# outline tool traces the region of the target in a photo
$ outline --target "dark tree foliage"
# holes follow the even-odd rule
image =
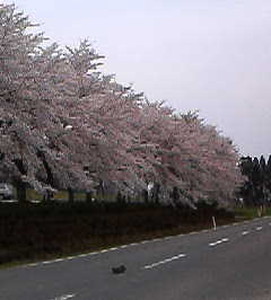
[[[245,204],[252,205],[256,205],[267,204],[271,202],[271,154],[266,164],[265,157],[261,156],[259,160],[256,156],[253,160],[250,156],[241,158],[240,165],[241,172],[246,178],[244,183],[240,190],[240,196],[244,199]]]

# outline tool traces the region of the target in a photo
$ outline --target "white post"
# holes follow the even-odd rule
[[[217,228],[216,221],[214,216],[212,216],[213,228],[215,231]]]

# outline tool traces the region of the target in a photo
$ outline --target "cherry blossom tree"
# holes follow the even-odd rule
[[[1,102],[0,117],[1,130],[0,143],[1,160],[0,171],[1,179],[10,181],[19,187],[19,195],[21,199],[25,200],[25,185],[29,184],[42,193],[50,187],[65,187],[78,184],[85,181],[77,171],[80,167],[76,161],[70,161],[69,157],[72,150],[67,142],[69,137],[67,130],[61,121],[66,114],[75,93],[73,85],[73,74],[70,67],[66,62],[61,50],[60,51],[55,43],[47,47],[41,47],[45,39],[42,34],[27,33],[29,29],[34,26],[23,13],[17,12],[14,5],[0,5],[0,70],[1,74],[0,81],[0,98]]]
[[[16,10],[15,5],[1,5],[0,6],[0,134],[0,179],[12,182],[17,185],[21,200],[25,199],[26,183],[42,193],[50,189],[67,188],[72,200],[72,191],[78,189],[93,190],[102,182],[110,182],[122,193],[134,197],[151,186],[156,190],[155,200],[159,192],[163,201],[169,201],[173,190],[180,193],[179,201],[192,205],[200,198],[214,199],[223,202],[232,198],[234,190],[241,178],[236,165],[239,156],[232,142],[217,132],[216,128],[206,124],[195,113],[179,114],[162,102],[149,102],[142,93],[136,93],[131,86],[126,87],[116,82],[113,75],[103,75],[98,69],[103,56],[99,55],[87,40],[83,40],[78,47],[61,49],[56,43],[44,47],[45,36],[40,33],[30,33],[33,26],[28,17]]]
[[[153,149],[152,165],[154,169],[152,181],[157,182],[163,187],[167,187],[164,194],[168,198],[169,194],[166,190],[171,190],[175,187],[178,187],[181,193],[181,201],[191,205],[198,199],[210,199],[225,202],[233,198],[233,194],[237,184],[239,184],[241,179],[239,171],[237,167],[238,157],[238,153],[230,140],[220,135],[214,127],[204,124],[202,120],[195,114],[188,114],[184,115],[176,114],[171,108],[163,106],[158,103],[150,103],[145,108],[147,122],[145,127],[141,126],[141,142],[146,143],[148,140],[148,152]]]

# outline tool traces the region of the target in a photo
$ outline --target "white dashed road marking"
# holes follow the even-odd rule
[[[66,294],[68,295],[63,295],[59,297],[57,297],[51,300],[67,300],[75,297],[75,294]]]
[[[209,246],[212,247],[216,246],[225,242],[228,242],[230,240],[228,238],[224,238],[215,242],[209,243]]]
[[[212,247],[222,243],[220,240],[219,241],[211,243],[209,243],[209,246]]]
[[[186,254],[181,253],[181,254],[176,255],[172,257],[168,258],[165,259],[149,265],[145,265],[144,268],[145,269],[151,269],[158,266],[163,264],[168,263],[175,260],[186,257]]]

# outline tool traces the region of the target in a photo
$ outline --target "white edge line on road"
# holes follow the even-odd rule
[[[77,256],[77,257],[81,258],[89,256],[88,255],[86,252],[85,254],[81,254]]]
[[[153,242],[158,242],[163,240],[163,238],[156,238],[151,241]]]
[[[50,264],[56,262],[53,260],[51,261],[42,261],[41,264],[45,265]]]
[[[137,242],[135,242],[128,245],[129,246],[136,246],[140,244]]]
[[[52,261],[55,262],[61,262],[65,260],[66,259],[68,258],[59,258]]]
[[[139,243],[141,244],[145,244],[151,242],[148,240],[144,240]]]
[[[199,232],[193,231],[187,234],[190,235],[194,235],[198,233]]]
[[[115,251],[119,249],[118,247],[112,247],[107,250],[111,251]]]
[[[76,256],[70,256],[66,257],[66,260],[71,260],[76,258]]]
[[[104,249],[99,252],[101,253],[106,253],[110,250],[108,249]]]
[[[97,251],[93,252],[87,253],[87,256],[91,256],[96,255],[100,253],[99,251]]]
[[[225,225],[221,226],[223,228],[227,228],[231,226],[229,225]]]
[[[28,267],[35,267],[39,265],[39,263],[31,263],[26,265]]]

